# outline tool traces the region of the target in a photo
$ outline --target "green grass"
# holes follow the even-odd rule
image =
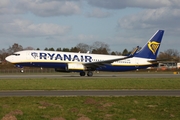
[[[180,89],[180,78],[58,78],[37,78],[39,79],[31,78],[23,78],[19,79],[6,79],[0,80],[0,90],[93,90],[91,89],[101,90],[108,89],[106,90],[125,89]]]
[[[180,106],[179,97],[2,97],[0,100],[0,119],[4,117],[13,116],[20,120],[49,120],[57,118],[63,118],[67,120],[74,120],[82,118],[86,120],[90,119],[93,120],[180,120],[180,112],[179,110]]]
[[[87,96],[85,97],[0,97],[0,119],[4,120],[8,119],[13,118],[20,120],[64,120],[62,119],[71,120],[110,120],[180,120],[180,110],[179,112],[180,104],[179,97],[152,97],[145,96],[140,97],[136,96],[126,97],[93,97]],[[92,78],[78,78],[73,78],[32,78],[10,79],[0,79],[0,90],[64,90],[92,90],[97,89],[102,90],[107,89],[111,90],[116,89],[180,89],[180,78]]]

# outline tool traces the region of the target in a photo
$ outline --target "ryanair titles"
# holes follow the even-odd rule
[[[48,53],[42,52],[38,53],[36,52],[32,52],[31,54],[34,58],[35,60],[38,56],[39,59],[44,60],[56,60],[67,61],[71,61],[86,62],[92,62],[92,57],[88,55],[82,55],[72,54],[60,53],[62,54],[58,53],[50,53],[46,52]]]

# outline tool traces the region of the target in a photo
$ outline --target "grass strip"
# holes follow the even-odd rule
[[[62,79],[54,78],[26,78],[20,79],[6,79],[0,80],[0,90],[93,90],[101,90],[108,89],[106,90],[126,89],[179,89],[180,87],[180,78],[66,78],[60,78]]]
[[[145,96],[147,97],[4,97],[0,98],[0,119],[4,119],[15,118],[19,120],[57,120],[55,119],[64,120],[91,120],[89,119],[96,120],[176,120],[180,119],[180,112],[179,110],[180,106],[179,97],[151,97]]]

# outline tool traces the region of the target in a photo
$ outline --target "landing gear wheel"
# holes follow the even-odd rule
[[[80,76],[85,76],[86,73],[83,71],[84,72],[80,72]]]
[[[93,72],[92,71],[88,71],[87,76],[91,77],[92,75],[93,77]]]
[[[22,69],[19,71],[22,73],[25,71]]]

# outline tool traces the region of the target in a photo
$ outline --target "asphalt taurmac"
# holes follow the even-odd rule
[[[6,97],[19,96],[23,97],[21,96],[57,96],[61,97],[68,96],[180,96],[180,90],[77,90],[73,91],[71,90],[67,90],[49,91],[41,91],[37,90],[31,91],[25,91],[21,90],[23,91],[1,91],[0,93],[0,97]]]
[[[95,73],[93,77],[94,78],[108,77],[109,78],[113,77],[126,78],[180,78],[180,74],[172,74],[174,73],[170,74],[149,74],[145,73],[139,74],[141,73],[136,74],[136,73],[131,74],[117,73],[113,73],[113,71],[111,75],[111,73],[105,74],[102,73],[100,74]],[[71,77],[76,78],[82,78],[82,76],[79,76],[78,72],[77,74],[72,73],[74,74],[68,73],[70,74],[63,74],[57,75],[59,74],[54,75],[50,75],[42,74],[38,75],[28,74],[29,75],[25,74],[11,75],[0,75],[0,80],[3,79],[24,78],[73,78]]]

